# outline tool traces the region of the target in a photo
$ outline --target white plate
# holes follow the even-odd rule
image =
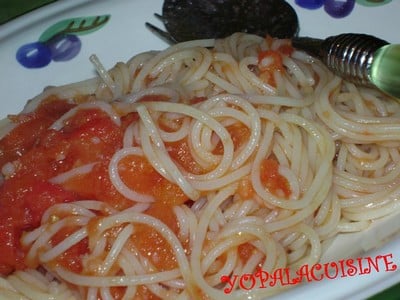
[[[152,49],[159,50],[168,46],[149,32],[144,25],[145,20],[160,25],[152,13],[161,11],[162,0],[79,0],[71,1],[61,0],[0,26],[0,89],[2,96],[0,104],[0,119],[8,114],[20,112],[27,100],[40,93],[44,87],[51,85],[60,85],[95,76],[94,71],[88,57],[95,52],[106,68],[110,68],[118,61],[125,61],[135,54]],[[367,7],[357,3],[349,16],[338,19],[332,18],[321,8],[314,10],[306,10],[296,5],[294,0],[288,0],[298,13],[301,26],[300,34],[304,36],[323,37],[345,32],[354,32],[371,34],[395,43],[400,43],[400,36],[398,32],[400,25],[398,14],[400,10],[400,1],[394,0],[386,5],[371,7]],[[63,19],[85,16],[106,15],[112,16],[106,25],[97,31],[80,37],[82,44],[81,52],[74,58],[65,62],[52,62],[45,67],[37,69],[28,69],[19,64],[15,57],[17,49],[24,44],[37,41],[39,37],[47,28]],[[323,299],[362,299],[378,292],[400,281],[400,271],[394,272],[377,272],[366,275],[329,280],[300,286],[276,297],[282,299],[307,299],[317,295],[323,295]],[[391,235],[390,229],[400,226],[400,217],[394,217],[383,225],[362,234],[344,235],[331,249],[325,260],[357,254],[359,250],[367,250],[381,240],[382,236]],[[378,255],[392,254],[394,262],[400,266],[400,237],[380,248],[363,255],[374,257]]]

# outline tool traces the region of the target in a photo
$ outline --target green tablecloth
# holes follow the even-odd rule
[[[0,25],[12,19],[25,13],[47,4],[57,0],[0,0]]]
[[[12,19],[32,10],[56,1],[57,0],[0,0],[0,25]],[[395,300],[400,299],[400,282],[398,284],[368,299],[370,300]]]

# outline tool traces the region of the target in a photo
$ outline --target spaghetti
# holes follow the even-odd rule
[[[7,195],[18,195],[23,211],[36,212],[29,222],[17,228],[21,231],[11,249],[18,254],[1,261],[3,274],[12,273],[0,281],[1,292],[35,299],[158,299],[241,299],[248,297],[259,299],[278,293],[286,287],[279,286],[245,291],[237,287],[227,296],[220,278],[232,274],[254,273],[260,268],[268,272],[289,267],[293,272],[301,266],[317,264],[325,248],[338,233],[362,231],[374,220],[399,211],[400,175],[400,106],[398,102],[373,90],[357,87],[334,76],[320,62],[290,46],[290,42],[238,33],[222,40],[203,40],[180,43],[163,51],[142,53],[106,72],[96,57],[91,58],[101,77],[70,85],[48,89],[28,103],[22,113],[9,119],[2,136],[2,208],[7,202]],[[44,119],[46,123],[29,146],[17,146],[19,154],[11,154],[6,139],[27,123]],[[46,203],[39,209],[30,204],[22,189]]]

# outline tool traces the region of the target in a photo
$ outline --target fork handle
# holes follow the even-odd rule
[[[389,44],[388,42],[370,35],[350,33],[346,33],[329,37],[325,39],[318,39],[306,37],[297,37],[292,39],[292,45],[296,48],[303,50],[320,59],[324,62],[329,69],[339,76],[354,83],[366,86],[373,86],[370,80],[369,76],[374,54],[378,49],[385,45]]]

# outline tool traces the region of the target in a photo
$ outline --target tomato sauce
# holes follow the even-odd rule
[[[7,180],[0,187],[0,274],[7,274],[11,272],[16,268],[20,269],[25,267],[23,250],[20,244],[20,240],[23,231],[28,231],[40,226],[40,219],[46,209],[57,203],[67,202],[76,200],[77,196],[73,193],[66,191],[59,186],[55,185],[32,176],[27,175],[18,178],[14,177]]]
[[[262,182],[271,193],[277,196],[283,196],[287,199],[291,194],[290,184],[287,179],[279,173],[279,164],[276,160],[272,159],[264,159],[261,165],[261,170],[260,174]]]
[[[93,167],[92,171],[86,174],[74,177],[70,179],[65,183],[63,183],[63,187],[68,190],[77,193],[83,199],[94,199],[105,202],[115,209],[120,210],[126,209],[134,204],[133,201],[126,198],[117,191],[109,178],[108,167],[109,160],[104,160]]]
[[[277,86],[274,75],[274,72],[278,71],[279,72],[284,72],[283,57],[285,56],[289,56],[293,53],[294,49],[289,41],[285,44],[280,45],[278,49],[274,50],[270,50],[260,51],[258,54],[258,63],[259,77],[265,82],[275,87]],[[272,45],[273,39],[267,36],[267,44]]]
[[[73,272],[78,273],[82,273],[83,267],[81,257],[83,254],[88,253],[88,239],[83,239],[78,243],[74,245],[62,253],[54,262],[55,265],[60,266]],[[69,227],[65,227],[54,235],[51,240],[52,245],[55,246],[78,229],[73,226]],[[32,267],[38,267],[36,266],[29,266]]]
[[[251,257],[255,252],[256,250],[255,246],[249,243],[244,243],[240,245],[239,244],[238,251],[239,257],[242,263],[245,264]]]
[[[249,177],[245,177],[239,181],[237,192],[241,199],[245,200],[249,199],[253,197],[255,192],[252,185],[251,181]]]
[[[234,150],[236,150],[240,148],[249,138],[251,133],[249,128],[247,127],[242,123],[233,123],[235,124],[226,127],[226,129],[231,137],[234,146]],[[214,154],[223,154],[223,146],[221,142],[217,145],[217,146],[214,151]]]
[[[23,232],[31,230],[39,226],[41,217],[46,209],[57,203],[73,201],[84,198],[85,195],[74,190],[50,183],[48,179],[63,172],[84,164],[108,158],[121,146],[122,134],[120,130],[104,112],[97,110],[87,110],[79,112],[65,124],[62,130],[58,131],[47,129],[51,124],[74,106],[64,101],[50,97],[44,101],[33,113],[10,117],[17,125],[1,142],[0,146],[2,155],[0,160],[3,164],[12,162],[15,171],[0,187],[0,254],[0,273],[7,274],[18,268],[24,268],[24,252],[20,244],[20,238]]]
[[[142,194],[148,194],[154,197],[157,203],[171,206],[180,205],[189,199],[187,197],[177,185],[172,183],[159,174],[144,157],[132,155],[122,159],[119,165],[119,173],[124,183],[130,188]],[[138,176],[140,173],[140,180],[138,180]]]
[[[143,256],[147,258],[156,266],[158,270],[163,271],[174,269],[178,266],[177,263],[176,258],[170,245],[161,235],[158,231],[144,224],[137,224],[135,227],[135,231],[131,238],[135,246]],[[176,218],[171,206],[160,204],[156,204],[146,211],[147,214],[158,219],[168,226],[177,235],[179,230]]]
[[[131,206],[136,202],[126,198],[115,189],[110,180],[108,172],[108,165],[113,154],[122,147],[123,133],[130,123],[139,119],[137,113],[131,113],[121,118],[122,126],[118,127],[104,111],[97,109],[80,110],[72,117],[64,122],[64,126],[58,131],[47,128],[75,105],[50,96],[33,112],[10,117],[16,126],[7,136],[0,141],[0,167],[7,163],[12,163],[14,170],[0,185],[0,274],[8,274],[17,269],[23,269],[28,265],[36,268],[36,262],[26,262],[24,258],[26,249],[21,248],[20,239],[23,232],[32,230],[40,225],[40,220],[45,210],[56,203],[68,202],[83,199],[92,199],[103,201],[120,211]],[[155,171],[147,160],[140,156],[130,156],[121,160],[119,166],[120,176],[127,186],[141,193],[153,196],[156,201],[146,213],[158,218],[169,226],[174,232],[178,232],[177,222],[171,207],[188,201],[187,197],[178,186],[168,181]],[[144,256],[151,253],[150,258],[155,265],[164,271],[177,266],[171,248],[158,232],[147,226],[138,224],[132,241]],[[64,266],[75,272],[82,270],[81,256],[89,250],[86,238],[59,257],[52,263]],[[64,172],[89,163],[95,163],[91,171],[71,178],[61,184],[50,183],[49,179]],[[57,234],[51,241],[54,245],[66,237],[71,232],[65,231]],[[178,154],[186,151],[184,145],[178,143],[170,150]],[[142,99],[147,101],[152,99]]]
[[[17,115],[11,115],[9,117],[13,123],[17,124],[16,128],[14,128],[12,132],[0,140],[0,166],[2,166],[6,163],[14,160],[22,156],[27,151],[34,146],[38,139],[47,129],[51,124],[74,106],[76,106],[65,101],[61,101],[52,96],[43,101],[34,112]]]
[[[204,168],[195,161],[190,152],[189,143],[188,145],[187,140],[182,141],[165,143],[168,150],[170,157],[181,165],[185,170],[194,174],[202,174],[206,172]]]

